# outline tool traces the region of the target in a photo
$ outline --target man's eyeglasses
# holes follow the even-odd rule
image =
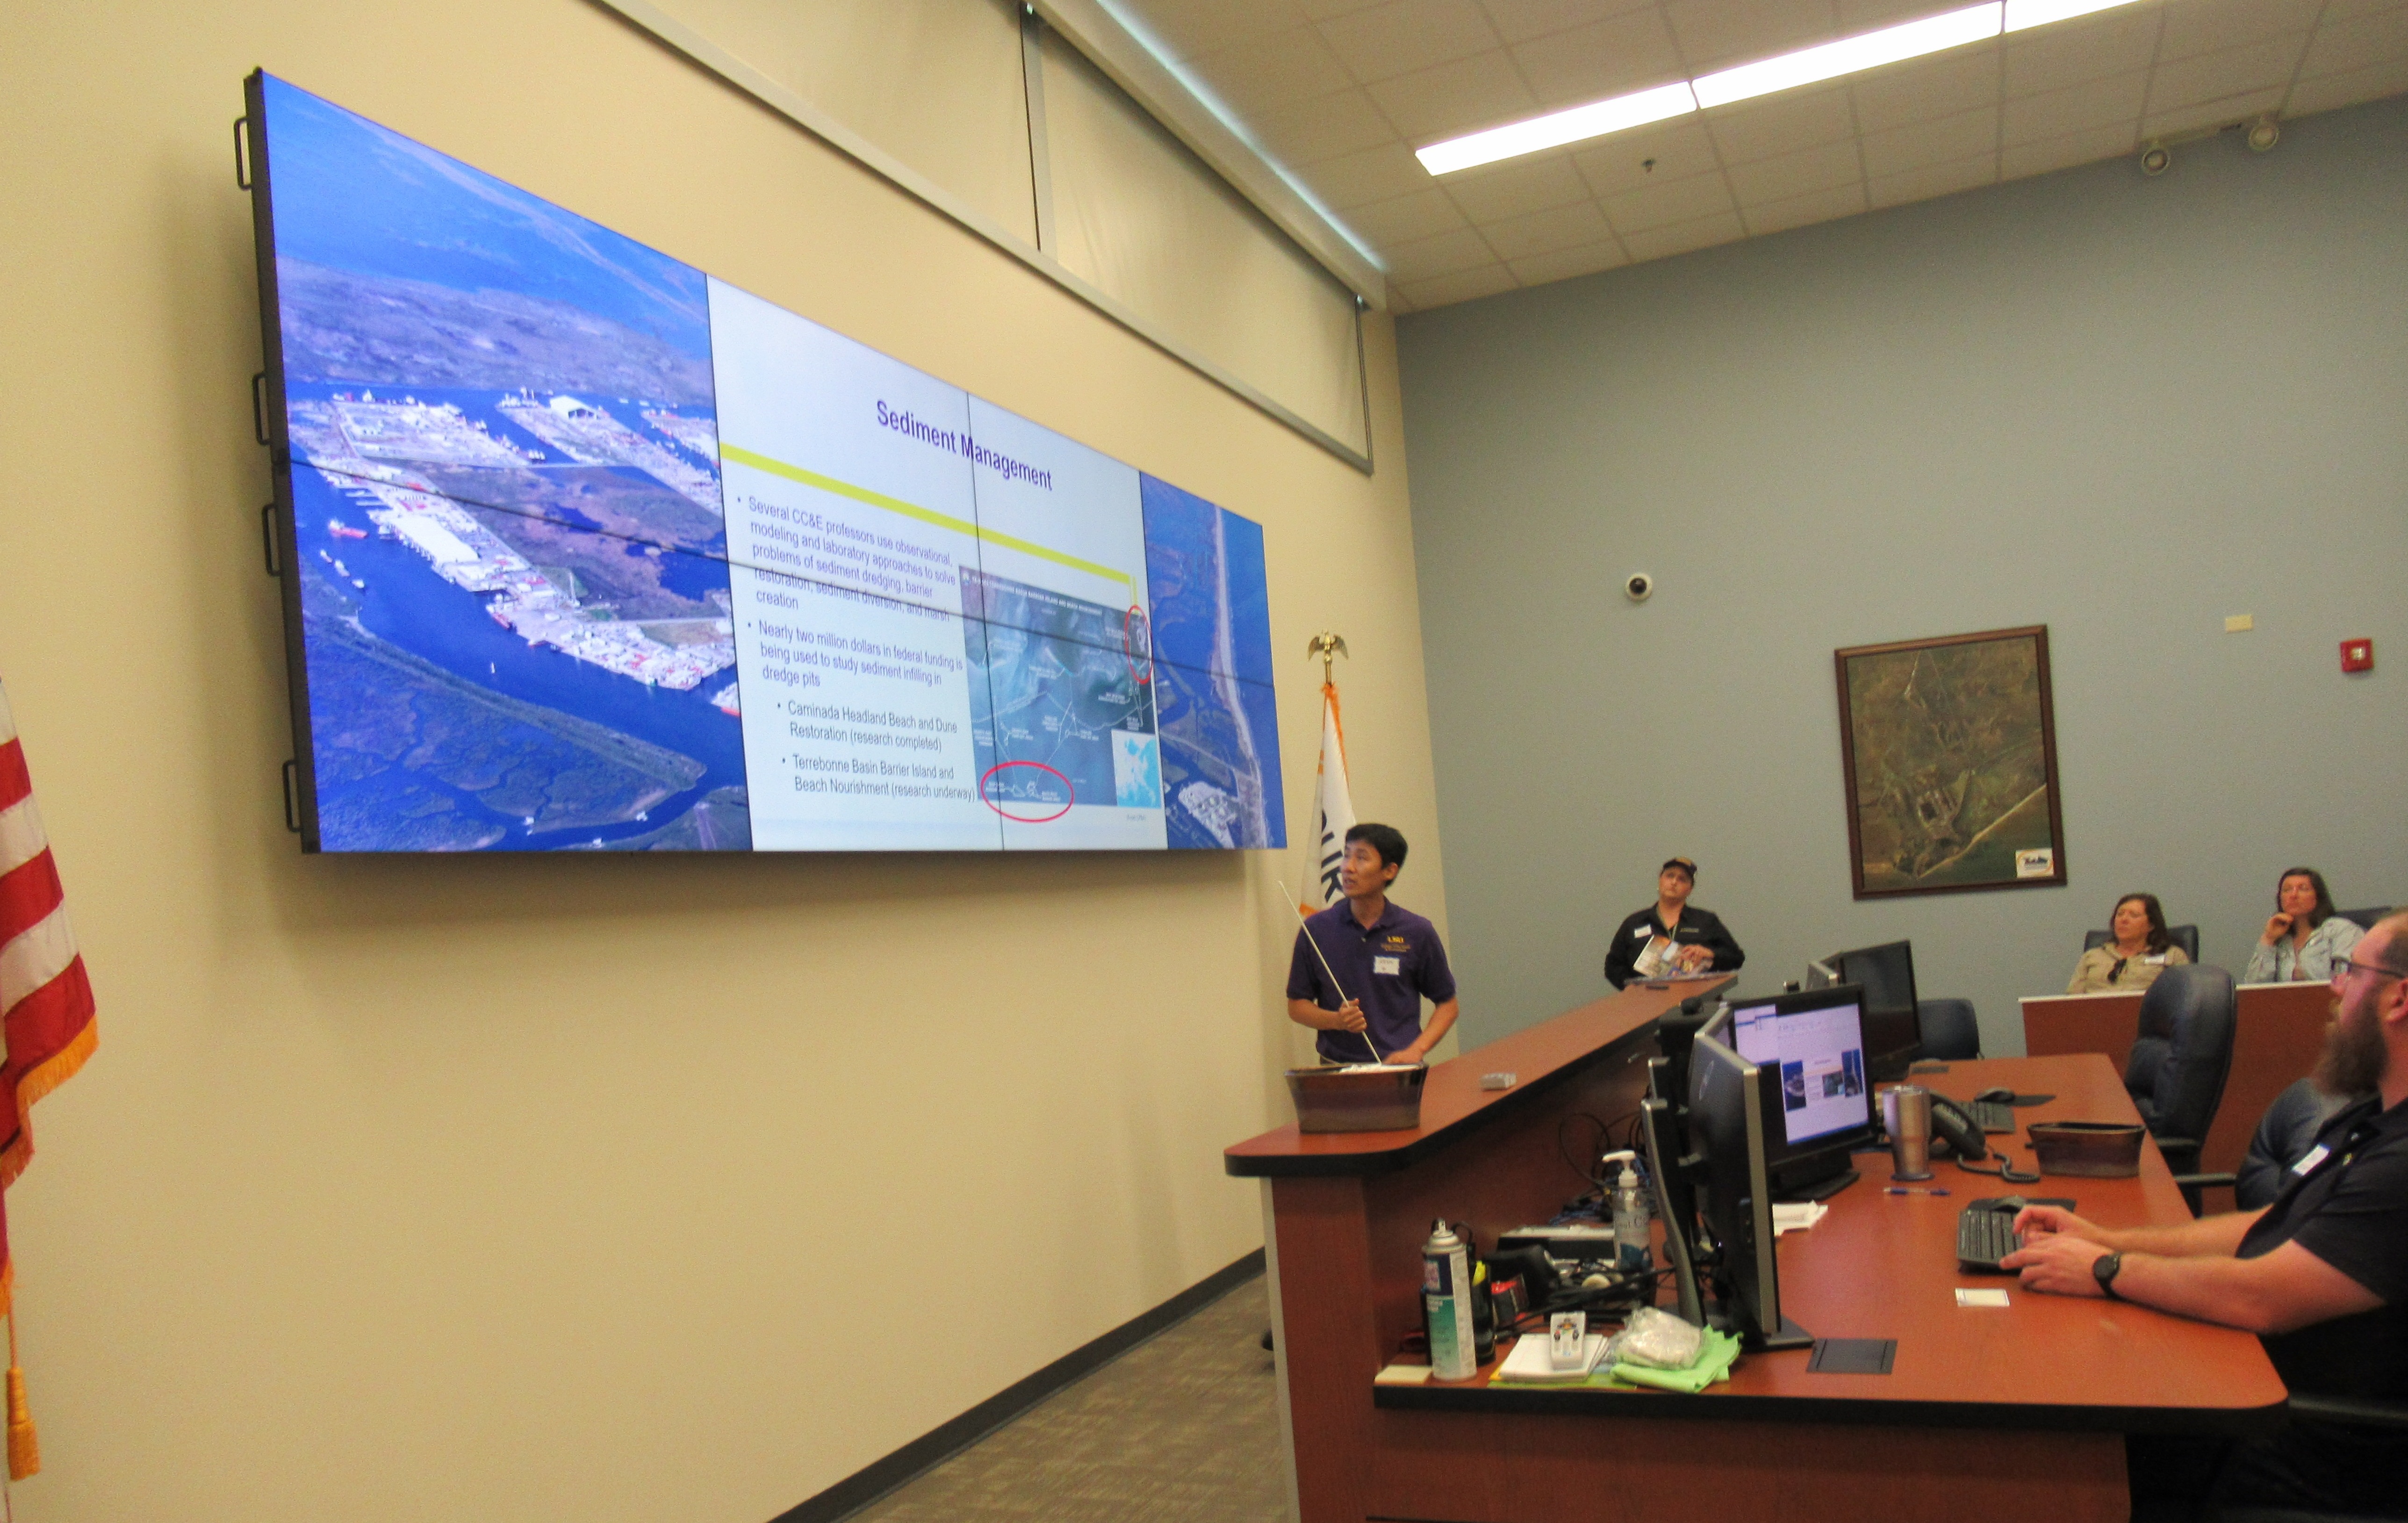
[[[2344,959],[2334,965],[2329,982],[2337,985],[2344,983],[2352,972],[2362,972],[2391,979],[2408,978],[2408,971],[2374,964],[2361,963],[2352,959]]]

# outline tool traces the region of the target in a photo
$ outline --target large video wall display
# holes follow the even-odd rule
[[[1260,526],[263,73],[249,81],[272,389],[280,387],[280,473],[305,841],[322,851],[1278,848],[1285,841]]]

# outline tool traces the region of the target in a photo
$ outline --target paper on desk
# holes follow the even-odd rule
[[[2005,1307],[2010,1304],[2008,1292],[2001,1288],[1970,1288],[1960,1287],[1956,1290],[1956,1304],[1961,1308],[1971,1307]]]
[[[1595,1370],[1609,1340],[1601,1331],[1584,1335],[1582,1363],[1567,1369],[1556,1369],[1552,1362],[1550,1338],[1535,1333],[1522,1336],[1492,1379],[1492,1384],[1574,1385],[1584,1383]]]
[[[1777,1203],[1772,1207],[1776,1237],[1791,1231],[1812,1228],[1828,1212],[1828,1205],[1818,1201]]]

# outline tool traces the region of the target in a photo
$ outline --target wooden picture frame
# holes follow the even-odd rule
[[[1835,655],[1852,878],[1856,898],[2065,884],[2067,876],[2045,625],[1837,650]]]

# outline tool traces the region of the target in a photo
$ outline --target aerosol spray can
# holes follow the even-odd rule
[[[1434,1375],[1440,1380],[1467,1380],[1477,1372],[1469,1243],[1443,1219],[1435,1222],[1423,1249],[1425,1322]]]

